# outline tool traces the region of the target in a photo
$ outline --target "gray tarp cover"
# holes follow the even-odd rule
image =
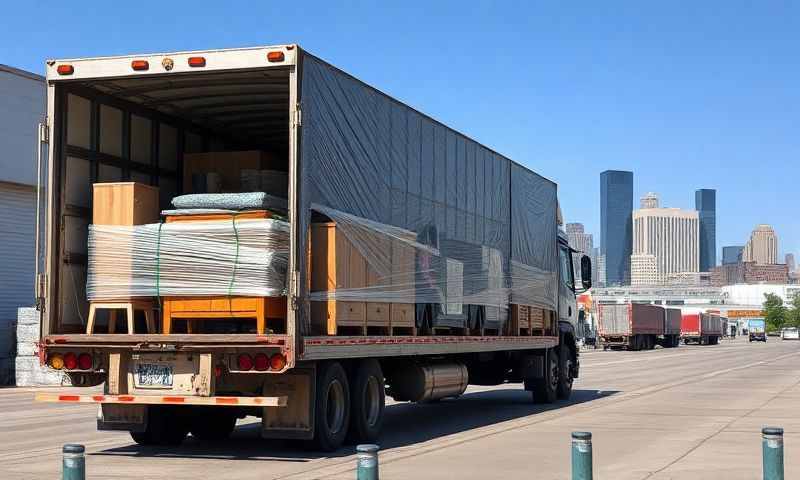
[[[313,205],[337,222],[372,267],[388,276],[369,287],[335,293],[337,298],[394,301],[398,298],[397,273],[384,265],[392,263],[381,237],[415,247],[418,252],[414,275],[404,275],[400,290],[415,294],[415,302],[470,303],[499,306],[506,312],[508,301],[555,309],[557,301],[557,265],[556,184],[542,177],[354,79],[313,56],[305,54],[302,66],[302,127],[300,169],[300,232],[308,231]],[[310,300],[330,298],[330,294],[300,292]]]

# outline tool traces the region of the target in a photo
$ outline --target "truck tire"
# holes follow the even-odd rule
[[[350,419],[350,392],[347,376],[342,366],[338,362],[322,363],[317,374],[315,408],[314,447],[327,452],[334,451],[340,447],[347,436]]]
[[[381,429],[385,405],[385,382],[379,362],[373,359],[361,361],[356,370],[351,391],[350,426],[347,440],[352,443],[363,443],[374,442],[378,437]]]
[[[144,445],[180,445],[188,434],[188,430],[187,423],[182,415],[177,414],[174,408],[162,406],[148,406],[146,416],[147,417],[145,430],[142,432],[130,432],[131,437],[137,444]]]
[[[559,366],[558,373],[557,396],[558,399],[566,400],[570,398],[572,391],[574,379],[572,372],[574,364],[574,359],[571,350],[567,347],[562,345],[559,350]]]
[[[202,410],[198,412],[193,416],[190,430],[193,436],[204,442],[213,442],[227,439],[235,429],[237,417],[229,412],[221,411],[218,407],[216,411]]]
[[[557,353],[557,349],[553,348],[546,351],[545,359],[544,378],[533,380],[532,397],[534,403],[547,404],[557,401],[559,377],[558,373],[559,359]]]

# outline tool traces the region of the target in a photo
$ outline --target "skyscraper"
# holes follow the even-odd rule
[[[580,258],[583,254],[591,258],[593,253],[593,238],[592,234],[586,234],[583,223],[566,223],[565,228],[569,243],[572,247],[581,253],[573,253],[573,264],[575,271],[575,279],[576,285],[581,285],[582,281],[580,266]]]
[[[794,273],[796,269],[795,255],[792,253],[787,253],[785,256],[785,263],[787,266],[789,273]]]
[[[601,173],[600,177],[601,209],[601,254],[604,258],[606,285],[622,285],[630,282],[630,257],[632,249],[633,176],[633,172],[608,170]]]
[[[712,189],[700,189],[695,191],[695,207],[699,214],[700,238],[700,260],[699,267],[701,272],[707,272],[712,268],[716,266],[716,190]]]
[[[698,272],[699,264],[699,212],[672,208],[649,208],[633,211],[633,227],[632,282],[635,277],[637,284],[662,284],[669,274],[694,272]],[[635,266],[640,271],[634,271]]]
[[[722,263],[723,265],[727,265],[736,264],[742,261],[742,255],[744,246],[724,246],[722,249],[722,256],[723,254]]]
[[[777,236],[771,226],[766,224],[759,224],[752,232],[749,240],[745,246],[743,251],[742,258],[743,262],[754,262],[757,264],[777,264],[778,248],[778,241]]]
[[[642,209],[659,208],[659,203],[657,194],[653,192],[649,192],[640,199],[640,208]]]

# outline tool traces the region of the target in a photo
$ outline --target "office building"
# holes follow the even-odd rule
[[[736,264],[742,261],[742,255],[744,246],[724,246],[722,249],[722,265]]]
[[[648,192],[647,194],[640,199],[640,209],[646,209],[659,208],[659,203],[658,198],[656,193],[652,192]]]
[[[644,286],[655,285],[660,283],[658,274],[656,256],[651,254],[633,254],[631,257],[631,286]]]
[[[577,286],[582,284],[580,264],[580,259],[583,254],[591,258],[593,249],[593,238],[592,234],[586,234],[583,223],[566,223],[565,228],[569,243],[572,248],[579,251],[581,253],[573,253],[573,264],[575,271],[575,280]]]
[[[793,253],[787,253],[785,256],[785,263],[787,266],[789,272],[791,273],[795,273],[796,271],[796,266],[795,257]]]
[[[651,255],[655,257],[656,269],[652,284],[659,284],[664,282],[669,274],[687,272],[699,272],[699,215],[697,211],[684,210],[676,208],[652,208],[633,211],[633,256]],[[647,278],[647,270],[639,274],[639,280]],[[645,263],[639,262],[641,268],[650,269]]]
[[[712,285],[716,286],[720,286],[740,284],[785,284],[789,283],[789,272],[786,264],[759,264],[755,262],[740,262],[736,264],[727,264],[716,267],[712,269]]]
[[[699,248],[699,271],[703,272],[707,272],[712,268],[716,266],[716,190],[712,189],[700,189],[695,191],[695,207],[699,214],[699,237],[700,241]]]
[[[600,285],[600,248],[595,246],[592,250],[592,254],[591,258],[592,264],[592,284],[596,286],[596,285]]]
[[[742,261],[747,262],[753,262],[764,265],[771,264],[777,264],[778,248],[778,239],[776,234],[770,225],[762,224],[756,227],[752,232],[749,240],[743,250]]]
[[[605,255],[600,254],[598,248],[597,263],[596,269],[597,271],[597,281],[596,286],[606,287],[606,260]]]
[[[608,170],[601,173],[600,177],[601,209],[601,254],[604,258],[605,274],[605,285],[621,285],[628,284],[630,280],[630,256],[632,252],[632,227],[633,195],[633,172],[625,171]]]

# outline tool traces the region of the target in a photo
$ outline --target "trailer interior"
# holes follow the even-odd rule
[[[49,241],[54,253],[50,269],[50,302],[44,325],[46,334],[84,333],[86,326],[89,303],[86,298],[87,264],[87,231],[92,215],[92,184],[100,182],[137,182],[158,187],[160,208],[168,209],[173,196],[192,192],[192,166],[184,162],[186,155],[204,152],[263,152],[260,169],[289,172],[290,112],[290,66],[268,66],[261,69],[163,74],[56,82],[53,94],[59,114],[54,119],[53,184],[53,226]],[[107,319],[106,312],[98,312],[97,322],[100,332]],[[213,321],[213,328],[225,330],[226,325]],[[181,333],[186,326],[176,325],[176,333]],[[237,191],[231,184],[224,191]],[[289,184],[279,195],[285,195]],[[218,165],[223,170],[231,166]]]

